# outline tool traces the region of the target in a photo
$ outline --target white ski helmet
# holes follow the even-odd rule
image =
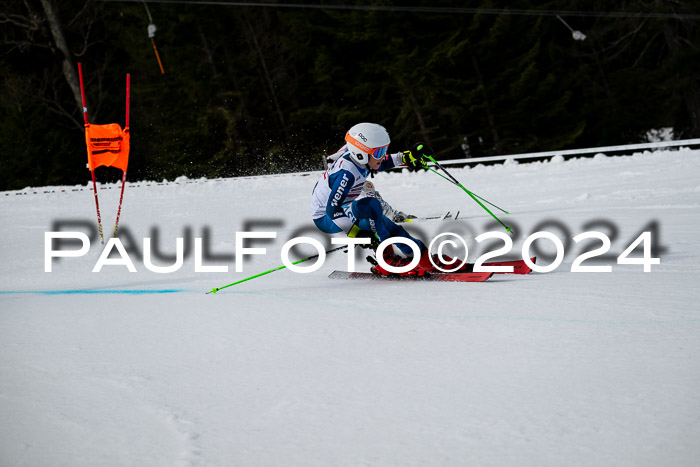
[[[351,158],[357,163],[361,165],[366,165],[369,161],[370,157],[377,159],[381,158],[386,154],[390,140],[388,132],[383,126],[373,123],[369,123],[365,122],[354,125],[347,133],[345,139]]]

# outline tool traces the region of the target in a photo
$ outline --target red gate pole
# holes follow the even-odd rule
[[[129,124],[130,82],[130,74],[126,74],[126,106],[125,129],[125,133],[129,133]],[[125,183],[126,175],[127,171],[123,170],[122,182],[121,191],[118,210],[116,218],[115,225],[113,233],[113,237],[116,237],[118,226],[122,205]]]
[[[98,194],[96,184],[94,169],[90,169],[92,178],[94,195],[96,207],[98,226],[99,233],[102,245],[104,243],[104,239],[102,226],[101,221],[101,217],[98,199]],[[81,61],[78,64],[79,76],[81,92],[81,96],[83,108],[83,114],[87,133],[87,127],[89,124],[86,103],[83,78],[82,67]],[[90,154],[88,147],[88,155]]]

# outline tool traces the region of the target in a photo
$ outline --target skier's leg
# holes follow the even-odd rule
[[[366,180],[361,193],[358,198],[358,200],[368,196],[376,198],[381,204],[384,215],[395,223],[402,223],[408,220],[417,218],[416,216],[404,213],[405,212],[394,209],[387,201],[383,199],[379,192],[375,188],[371,181]]]
[[[369,230],[377,234],[380,241],[383,241],[391,237],[402,237],[407,238],[415,242],[421,251],[425,249],[423,242],[413,237],[402,227],[393,222],[383,214],[381,203],[375,197],[365,197],[352,203],[351,207],[352,215],[358,222],[358,226],[364,230]],[[412,250],[409,245],[398,243],[394,245],[401,250],[404,254],[412,255]]]
[[[454,267],[454,260],[445,254],[441,258],[434,254],[432,259],[424,243],[412,236],[400,225],[394,223],[383,214],[380,202],[375,197],[366,197],[353,202],[351,208],[352,214],[355,218],[361,230],[370,230],[378,235],[379,240],[383,241],[391,237],[404,237],[412,240],[418,245],[420,252],[420,261],[415,269],[406,273],[407,275],[420,274],[417,268],[427,272],[449,270]],[[403,266],[407,261],[399,257],[393,258],[391,252],[387,249],[384,256],[386,262],[395,266]],[[409,257],[413,255],[413,250],[407,244],[397,243],[393,245],[404,254]],[[390,274],[379,266],[374,266],[373,271],[383,275]],[[443,269],[436,269],[435,265],[436,265]]]

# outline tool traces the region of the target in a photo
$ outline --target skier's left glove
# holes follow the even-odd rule
[[[361,248],[366,249],[376,250],[380,243],[379,238],[372,232],[367,230],[363,230],[357,225],[359,224],[354,224],[351,229],[348,233],[348,237],[353,238],[369,238],[371,243],[367,243],[359,245]]]
[[[412,146],[410,150],[403,152],[402,162],[408,166],[409,170],[414,171],[421,169],[427,168],[427,164],[428,156],[432,156],[432,152],[428,146],[423,143],[417,143]]]

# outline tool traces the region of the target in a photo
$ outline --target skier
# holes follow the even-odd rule
[[[371,170],[381,171],[400,166],[406,166],[412,171],[427,167],[424,157],[432,154],[428,147],[421,143],[414,144],[410,150],[388,154],[390,139],[388,132],[383,126],[373,123],[361,123],[350,128],[345,137],[346,143],[338,152],[334,162],[324,173],[317,182],[312,192],[311,212],[314,223],[321,231],[331,234],[344,232],[350,237],[369,237],[372,242],[370,246],[375,252],[379,243],[391,237],[403,237],[411,240],[417,244],[421,254],[419,264],[411,270],[400,274],[419,276],[437,269],[431,262],[427,249],[423,242],[413,237],[403,228],[384,215],[381,203],[377,199],[373,190],[363,190],[366,179]],[[403,256],[394,254],[390,248],[386,248],[383,258],[387,264],[397,267],[404,266],[411,262],[413,251],[408,244],[398,243],[393,245],[400,250]],[[371,268],[372,272],[381,275],[391,275],[380,263]],[[451,265],[450,259],[443,255],[443,263],[434,254],[434,259],[441,268]]]
[[[378,190],[376,190],[372,181],[366,180],[364,183],[360,197],[366,196],[373,193],[375,198],[379,201],[382,207],[383,214],[394,222],[399,223],[409,222],[413,219],[417,219],[417,216],[405,213],[405,212],[395,209],[381,196]],[[347,153],[345,145],[339,151],[325,158],[328,170],[334,164],[336,160]],[[370,169],[370,174],[373,178],[375,171]]]

